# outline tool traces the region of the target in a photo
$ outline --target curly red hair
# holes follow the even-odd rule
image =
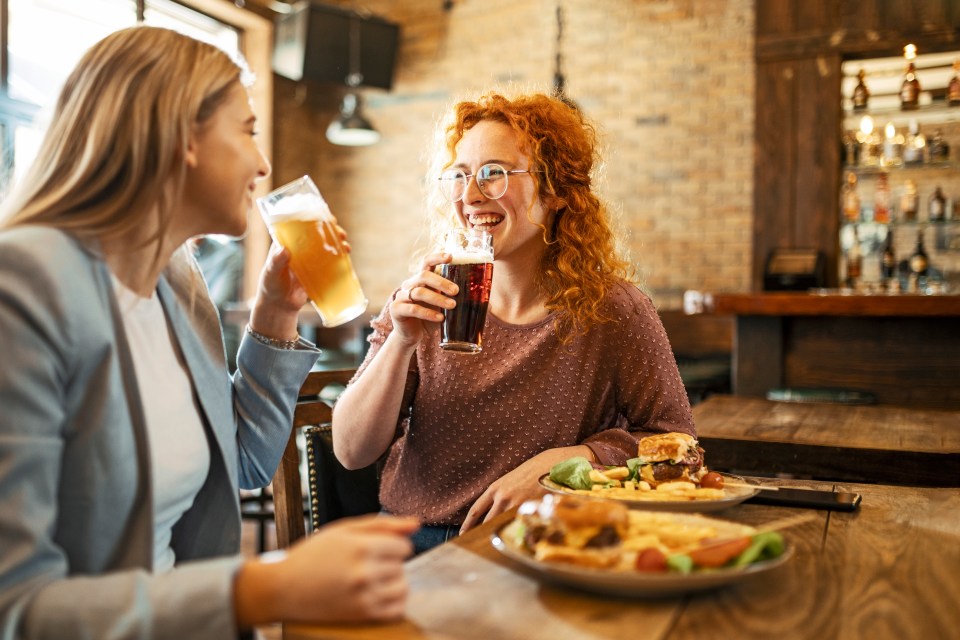
[[[541,200],[553,198],[564,204],[542,226],[546,247],[538,274],[538,285],[547,296],[546,308],[559,312],[559,325],[565,340],[573,335],[584,333],[590,325],[611,320],[603,314],[603,301],[615,283],[634,280],[631,264],[619,253],[606,206],[592,190],[592,174],[599,159],[597,132],[578,109],[557,98],[539,93],[508,98],[496,93],[489,93],[474,101],[459,102],[453,109],[453,119],[440,132],[447,157],[442,168],[450,166],[456,154],[456,147],[465,132],[481,121],[488,120],[505,123],[516,132],[521,149],[530,157],[531,165],[542,173],[532,173]],[[450,211],[448,206],[437,211]]]

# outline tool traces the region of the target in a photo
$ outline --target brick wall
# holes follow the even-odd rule
[[[567,92],[602,130],[606,160],[597,184],[619,219],[627,248],[655,302],[662,308],[677,308],[684,289],[746,290],[749,286],[752,227],[753,107],[753,0],[563,0],[565,22],[562,52]],[[427,150],[435,120],[457,97],[469,97],[494,86],[549,92],[553,77],[556,34],[555,0],[454,0],[452,11],[441,11],[442,0],[363,0],[363,8],[401,25],[401,41],[393,91],[364,90],[364,112],[384,136],[379,144],[364,148],[336,147],[324,139],[326,125],[336,116],[341,88],[326,86],[305,86],[277,78],[275,108],[274,185],[278,185],[305,173],[312,175],[350,236],[355,263],[373,310],[380,309],[390,292],[411,271],[410,257],[425,239],[422,199]],[[326,0],[350,8],[354,2]]]

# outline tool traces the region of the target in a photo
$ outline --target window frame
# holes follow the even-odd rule
[[[272,154],[273,84],[271,60],[273,43],[273,24],[269,19],[240,8],[227,0],[172,0],[177,3],[208,16],[239,31],[239,47],[257,80],[251,91],[251,99],[258,117],[259,143],[269,162]],[[8,0],[0,0],[0,122],[3,132],[0,154],[10,150],[11,164],[13,159],[13,138],[16,124],[32,123],[41,107],[10,98],[8,94],[9,61],[8,52],[9,41],[8,34]],[[242,241],[244,248],[244,271],[241,292],[242,300],[250,299],[255,295],[260,270],[266,259],[269,246],[269,236],[264,226],[251,223],[248,233]],[[136,23],[143,23],[146,0],[136,0]],[[258,184],[257,196],[268,193],[272,185],[269,176]],[[6,157],[0,167],[6,168]],[[0,174],[0,182],[5,178]]]

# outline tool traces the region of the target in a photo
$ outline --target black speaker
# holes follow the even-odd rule
[[[273,71],[294,81],[309,80],[325,83],[346,84],[346,78],[351,72],[351,31],[355,28],[358,71],[362,76],[359,86],[392,89],[396,53],[399,41],[399,26],[376,16],[361,14],[341,8],[306,2],[291,5],[292,12],[279,16],[275,21],[275,42],[273,56]]]

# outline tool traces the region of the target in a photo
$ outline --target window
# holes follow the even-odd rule
[[[212,43],[233,54],[239,50],[239,30],[172,0],[86,0],[82,4],[72,0],[0,0],[7,47],[2,53],[5,73],[0,79],[0,125],[2,148],[0,167],[0,193],[10,181],[19,178],[34,156],[61,86],[69,73],[90,46],[112,32],[140,22],[173,29]]]

